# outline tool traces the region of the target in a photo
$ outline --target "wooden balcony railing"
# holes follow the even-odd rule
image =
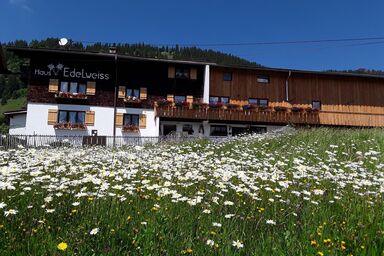
[[[156,107],[156,114],[158,117],[162,117],[180,119],[192,119],[199,120],[220,121],[218,120],[227,121],[258,122],[264,123],[287,124],[309,124],[313,125],[320,124],[319,119],[319,112],[296,112],[284,111],[284,112],[269,110],[268,111],[252,110],[213,109],[209,108],[205,109],[178,108],[165,106],[165,107]]]

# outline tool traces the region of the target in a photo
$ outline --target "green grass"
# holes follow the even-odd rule
[[[21,109],[25,104],[26,101],[26,97],[19,97],[21,98],[13,99],[9,99],[5,105],[0,105],[0,116],[3,116],[4,112],[10,111],[17,110]]]
[[[380,129],[363,130],[325,129],[308,129],[288,134],[245,137],[218,144],[206,142],[163,145],[152,147],[135,147],[114,151],[102,148],[78,149],[74,150],[69,148],[9,151],[0,153],[0,203],[6,204],[0,211],[0,255],[323,255],[384,255],[384,207],[383,203],[384,183],[384,131]],[[56,247],[63,241],[69,246],[63,252]],[[17,209],[17,214],[4,216],[11,209]],[[236,248],[232,243],[239,240],[243,248]],[[97,234],[91,236],[90,231],[95,228],[99,229]],[[210,240],[214,241],[213,246],[206,243]],[[52,214],[46,209],[56,209]],[[267,224],[270,219],[277,224]],[[221,228],[212,224],[220,222]]]
[[[6,123],[6,117],[4,116],[4,112],[16,110],[18,110],[25,106],[26,101],[26,97],[19,97],[21,98],[13,99],[9,99],[7,102],[7,104],[3,105],[0,104],[0,133],[3,134],[7,134],[9,129],[9,127]]]

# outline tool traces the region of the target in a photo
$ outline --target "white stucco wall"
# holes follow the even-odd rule
[[[204,83],[203,100],[204,103],[209,103],[210,85],[210,66],[208,65],[205,66]]]
[[[146,128],[144,129],[140,129],[139,133],[129,133],[125,132],[123,133],[121,128],[116,128],[116,136],[159,136],[159,118],[155,116],[154,110],[143,109],[137,108],[117,108],[117,113],[132,114],[145,114],[146,116]],[[112,118],[113,119],[113,113],[112,115],[111,114]],[[113,120],[112,121],[111,124],[113,124]],[[113,112],[113,107],[112,110]],[[112,133],[112,128],[111,131]]]
[[[50,135],[91,135],[91,130],[97,130],[99,136],[112,136],[113,134],[114,111],[113,107],[104,107],[80,105],[54,104],[28,103],[27,108],[26,129],[25,134]],[[62,130],[54,129],[52,125],[48,125],[48,109],[83,111],[94,111],[95,115],[94,126],[88,126],[86,130],[82,131],[76,130]],[[122,133],[120,128],[116,128],[116,136],[130,136],[128,135],[137,136],[158,136],[159,126],[159,122],[155,120],[153,110],[130,108],[118,108],[116,113],[147,114],[147,124],[145,129],[140,129],[140,133],[132,134]]]
[[[26,114],[18,114],[11,117],[10,118],[9,134],[14,135],[22,135],[26,134]]]

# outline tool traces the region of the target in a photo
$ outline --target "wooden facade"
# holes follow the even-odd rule
[[[210,81],[210,96],[222,96],[229,97],[231,103],[243,105],[248,104],[249,98],[268,99],[270,107],[276,106],[308,108],[312,107],[312,101],[321,101],[321,109],[319,115],[319,124],[324,125],[358,126],[379,127],[384,127],[384,77],[348,74],[338,74],[315,72],[311,72],[265,69],[246,69],[223,67],[212,67]],[[269,77],[269,83],[263,83],[257,82],[257,77]],[[224,74],[231,74],[231,81],[224,81]]]

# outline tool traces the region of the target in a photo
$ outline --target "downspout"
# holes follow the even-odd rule
[[[289,70],[288,76],[285,83],[285,94],[286,96],[285,101],[288,102],[289,102],[289,79],[291,76],[291,70]]]
[[[115,73],[115,83],[114,100],[114,113],[113,130],[113,148],[115,148],[116,142],[116,121],[117,103],[118,85],[117,74],[118,76],[117,65],[117,53],[114,54]]]

